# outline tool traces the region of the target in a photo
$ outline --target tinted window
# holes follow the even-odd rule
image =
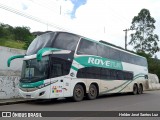
[[[97,44],[95,42],[89,41],[85,39],[81,39],[77,52],[77,54],[82,54],[93,55],[97,55],[97,45],[96,47]]]
[[[130,61],[129,60],[129,54],[122,51],[120,53],[121,61],[126,62]]]
[[[147,66],[147,60],[144,58],[140,57],[140,64],[144,66]]]
[[[111,70],[109,69],[101,68],[100,72],[101,76],[100,78],[103,79],[111,79]]]
[[[107,58],[116,60],[121,61],[120,57],[120,53],[118,52],[121,52],[117,50],[110,47],[103,45],[99,44],[97,45],[98,55],[106,58]]]
[[[131,54],[128,53],[123,51],[112,48],[111,47],[99,44],[97,44],[98,56],[99,56],[111,59],[120,61],[129,63],[138,65],[143,66],[147,66],[147,60],[146,62],[145,58]]]
[[[138,65],[143,66],[147,66],[147,62],[145,58],[131,54],[123,52],[122,50],[120,53],[121,59],[124,63],[125,62]]]
[[[58,36],[57,36],[53,46],[55,48],[63,49],[68,50],[72,50],[73,52],[76,48],[79,38],[78,36],[72,34],[64,33],[59,33]]]
[[[51,72],[50,77],[52,78],[65,75],[69,74],[70,69],[71,65],[71,62],[69,61],[58,58],[51,58]]]
[[[121,61],[120,56],[120,51],[117,50],[113,48],[110,48],[110,54],[109,58],[115,60]]]
[[[133,80],[133,73],[131,72],[118,70],[105,68],[95,67],[84,67],[86,68],[82,68],[78,70],[77,74],[77,78],[84,78],[88,79],[86,78],[93,79],[98,79],[113,80]]]
[[[79,69],[77,75],[78,78],[86,78],[99,79],[100,77],[100,70],[99,69],[101,68],[91,67],[87,67],[85,68]]]
[[[127,53],[126,53],[122,51],[120,53],[121,59],[124,63],[125,62],[138,65],[143,66],[147,66],[147,60],[146,62],[145,58],[138,56]]]
[[[28,48],[26,54],[29,55],[36,54],[38,51],[39,50],[45,47],[51,47],[53,42],[55,33],[53,32],[48,32],[50,33],[46,33],[39,36],[34,39]]]
[[[124,72],[124,79],[126,80],[133,79],[133,73],[129,72]]]
[[[122,80],[126,78],[124,77],[125,75],[123,71],[117,70],[116,73],[116,77],[118,80]]]
[[[99,44],[97,45],[98,55],[99,56],[103,56],[101,57],[109,58],[110,54],[109,56],[110,52],[110,48],[106,46]]]

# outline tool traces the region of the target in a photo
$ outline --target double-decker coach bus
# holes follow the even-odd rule
[[[10,66],[11,60],[18,58],[23,58],[23,64],[20,82],[19,87],[20,94],[25,98],[48,99],[66,97],[72,97],[74,101],[81,101],[85,96],[89,99],[96,99],[96,97],[103,94],[112,93],[120,93],[131,92],[134,94],[141,94],[147,87],[147,80],[148,70],[146,58],[137,55],[124,50],[118,48],[106,43],[102,42],[95,41],[78,35],[66,32],[49,32],[36,37],[30,45],[25,55],[21,55],[13,56],[8,59],[8,66]]]

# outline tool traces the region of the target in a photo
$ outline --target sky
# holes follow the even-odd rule
[[[29,26],[31,31],[32,32],[36,31],[59,30],[66,30],[98,41],[103,40],[122,47],[124,48],[125,44],[125,32],[122,30],[130,28],[133,17],[138,15],[141,9],[145,8],[150,11],[152,17],[156,20],[155,24],[156,28],[154,32],[156,34],[160,37],[160,15],[159,11],[160,5],[160,0],[0,0],[0,22],[14,26]],[[37,18],[40,22],[35,21],[19,15],[14,13],[22,13],[32,18]],[[129,42],[130,38],[130,34],[135,31],[128,31],[127,37]],[[133,50],[132,46],[128,45],[128,50]],[[160,60],[160,52],[158,52],[157,55]],[[160,41],[159,44],[160,47]]]

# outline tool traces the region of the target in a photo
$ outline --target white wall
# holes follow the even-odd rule
[[[153,74],[149,73],[148,75],[148,79],[149,89],[152,90],[160,89],[160,85],[158,77],[156,74]]]
[[[3,99],[16,98],[20,97],[18,90],[18,85],[20,77],[22,65],[22,59],[16,59],[12,61],[10,67],[7,67],[7,61],[9,57],[20,54],[25,54],[26,51],[24,50],[15,49],[11,48],[5,47],[0,46],[0,99]]]

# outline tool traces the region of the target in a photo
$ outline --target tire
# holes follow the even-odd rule
[[[138,94],[142,94],[143,92],[143,88],[142,84],[140,84],[138,90]]]
[[[74,89],[73,94],[73,99],[75,102],[79,102],[79,101],[83,100],[84,96],[84,90],[82,86],[83,85],[77,84]]]
[[[134,83],[133,90],[132,94],[134,95],[138,94],[138,86],[135,84]]]
[[[98,95],[98,91],[95,85],[93,84],[91,84],[89,88],[89,93],[87,94],[87,98],[90,100],[96,99],[97,95]]]

